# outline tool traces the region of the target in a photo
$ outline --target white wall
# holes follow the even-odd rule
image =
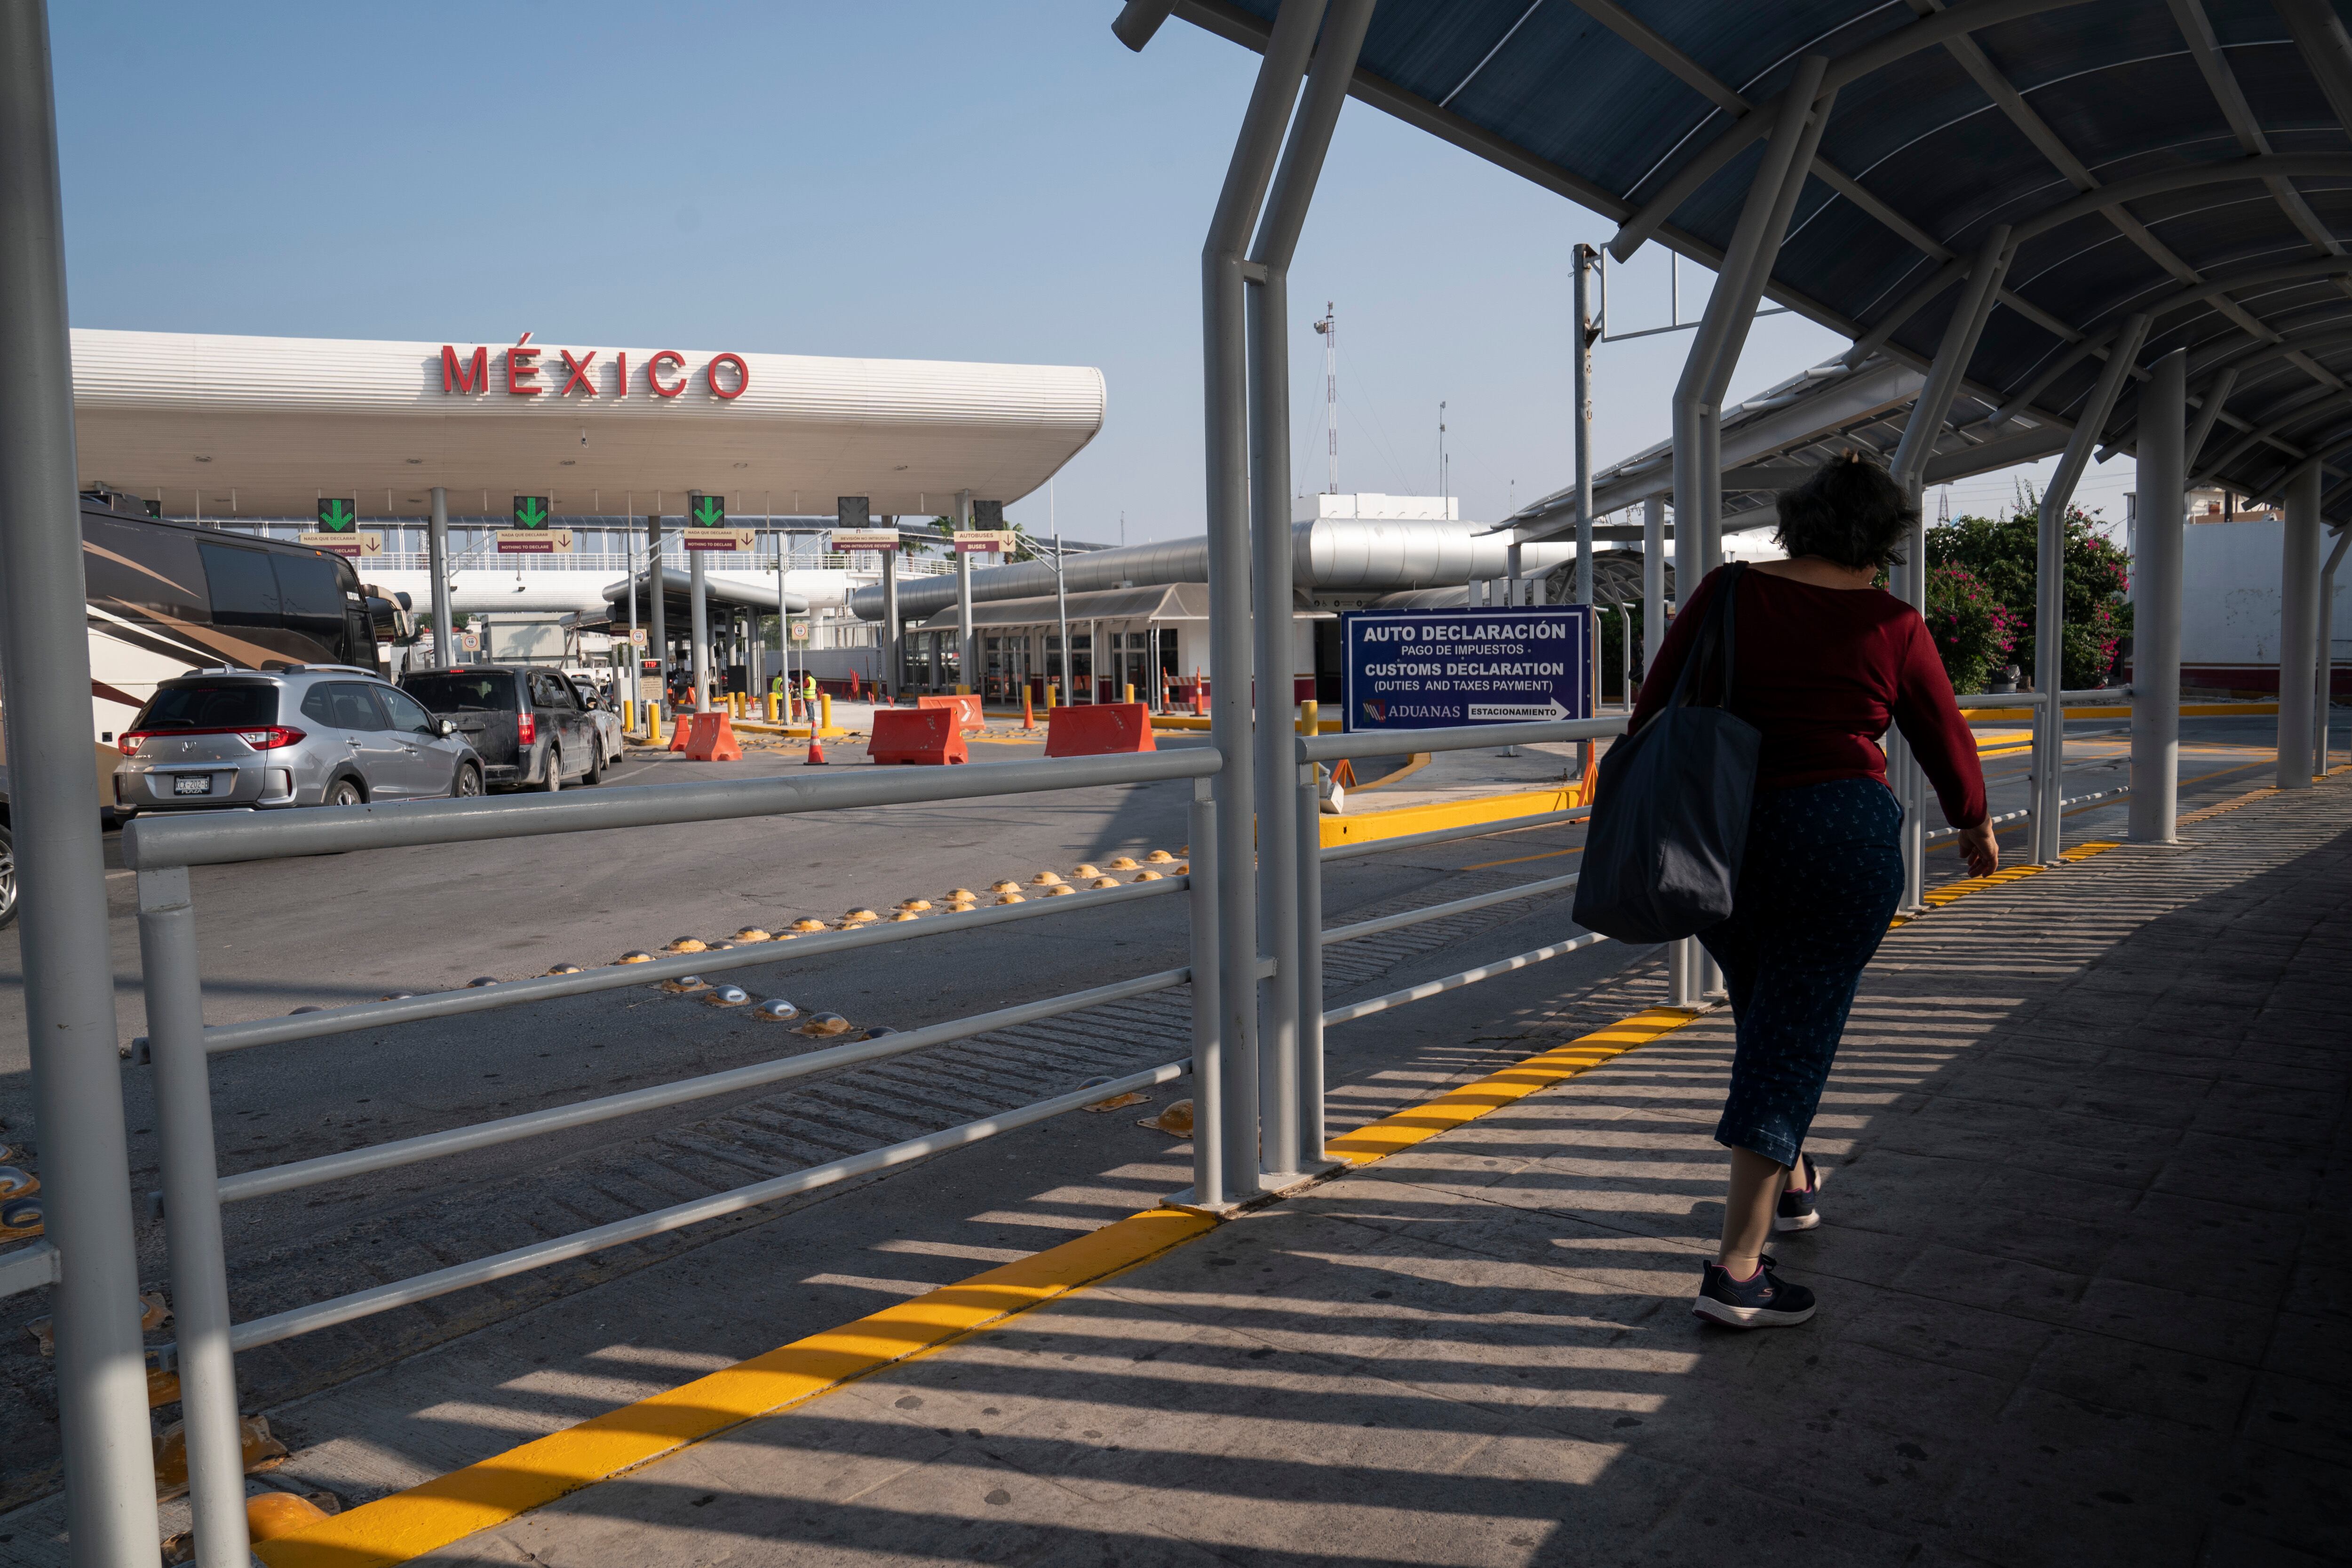
[[[2185,530],[2182,657],[2184,665],[2276,665],[2279,658],[2281,571],[2284,523],[2273,519],[2190,525]],[[2333,658],[2352,661],[2352,559],[2338,567],[2332,622]]]

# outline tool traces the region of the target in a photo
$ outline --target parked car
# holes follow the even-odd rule
[[[450,669],[411,672],[401,686],[433,712],[451,721],[483,760],[489,788],[534,788],[552,792],[573,781],[593,786],[606,767],[622,760],[624,743],[619,719],[558,669],[523,665],[470,665]]]
[[[296,665],[262,671],[217,669],[162,681],[117,742],[124,756],[112,773],[118,817],[150,812],[229,807],[276,808],[480,795],[487,778],[481,759],[453,724],[436,717],[412,697],[370,672],[350,666]]]

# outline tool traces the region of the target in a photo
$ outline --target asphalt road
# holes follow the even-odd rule
[[[194,874],[210,1023],[614,960],[622,952],[870,909],[1113,858],[1182,849],[1189,782],[959,803],[205,868]],[[227,1225],[237,1317],[249,1318],[858,1152],[1187,1054],[1181,990],[820,1079],[711,1099],[520,1143],[234,1205]],[[217,1059],[212,1081],[226,1173],[821,1048],[831,1043],[685,997],[633,987],[540,1005],[246,1051]],[[1185,963],[1185,899],[1172,897],[824,958],[779,958],[728,975],[749,991],[901,1030]],[[265,1406],[320,1390],[600,1284],[599,1259],[468,1291],[242,1358],[248,1403]],[[1570,869],[1581,830],[1552,828],[1335,862],[1326,868],[1329,925]],[[1555,940],[1566,910],[1514,904],[1330,952],[1328,1001],[1350,1001]],[[0,1305],[0,1381],[25,1398],[1,1399],[0,1505],[44,1491],[54,1446],[46,1372],[21,1324],[41,1308],[38,1296]],[[1334,1086],[1453,1058],[1460,1006],[1445,1002],[1333,1031]],[[2222,797],[2266,781],[2270,721],[2233,720],[2185,724],[2183,802]],[[16,935],[0,932],[0,1118],[19,1142],[31,1121]],[[1526,973],[1472,1011],[1571,996],[1646,955],[1608,943]],[[1101,1138],[1055,1135],[1051,1125],[1024,1140],[1024,1186],[1101,1179]],[[970,1201],[970,1180],[1001,1179],[985,1145],[931,1162],[932,1175],[877,1179],[921,1209]],[[110,932],[122,1037],[142,1027],[131,879],[111,873]],[[2069,796],[2120,785],[2128,737],[2095,722],[2069,737]],[[602,787],[797,768],[797,753],[759,752],[739,764],[634,759]],[[833,1199],[843,1187],[633,1248],[641,1261],[688,1251]],[[157,1179],[148,1073],[124,1073],[136,1189]],[[1987,762],[1997,812],[2024,803],[2023,758]],[[142,1232],[144,1278],[168,1275],[160,1226]],[[2120,832],[2120,810],[2103,807],[2073,819],[2072,833]],[[1935,858],[1931,882],[1959,873],[1948,849]],[[983,761],[1033,755],[1033,747],[988,746]]]

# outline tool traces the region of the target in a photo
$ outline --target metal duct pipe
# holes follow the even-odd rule
[[[1507,574],[1508,535],[1479,532],[1483,523],[1430,521],[1325,519],[1292,523],[1293,584],[1324,591],[1392,590],[1444,585]],[[1199,537],[1072,554],[1067,562],[1067,589],[1071,593],[1207,581],[1208,540]],[[1045,562],[1028,562],[973,572],[971,591],[975,603],[1045,596],[1055,592],[1055,574]],[[899,609],[908,619],[925,618],[957,603],[958,585],[951,578],[899,582]],[[1524,571],[1531,574],[1545,573],[1574,557],[1573,542],[1522,545]],[[882,618],[882,594],[877,586],[855,589],[846,601],[853,612],[867,621]]]

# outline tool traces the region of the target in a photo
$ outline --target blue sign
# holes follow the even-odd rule
[[[1590,605],[1435,610],[1367,610],[1340,615],[1344,653],[1344,726],[1349,731],[1418,729],[1590,718],[1591,710],[1597,616]]]

